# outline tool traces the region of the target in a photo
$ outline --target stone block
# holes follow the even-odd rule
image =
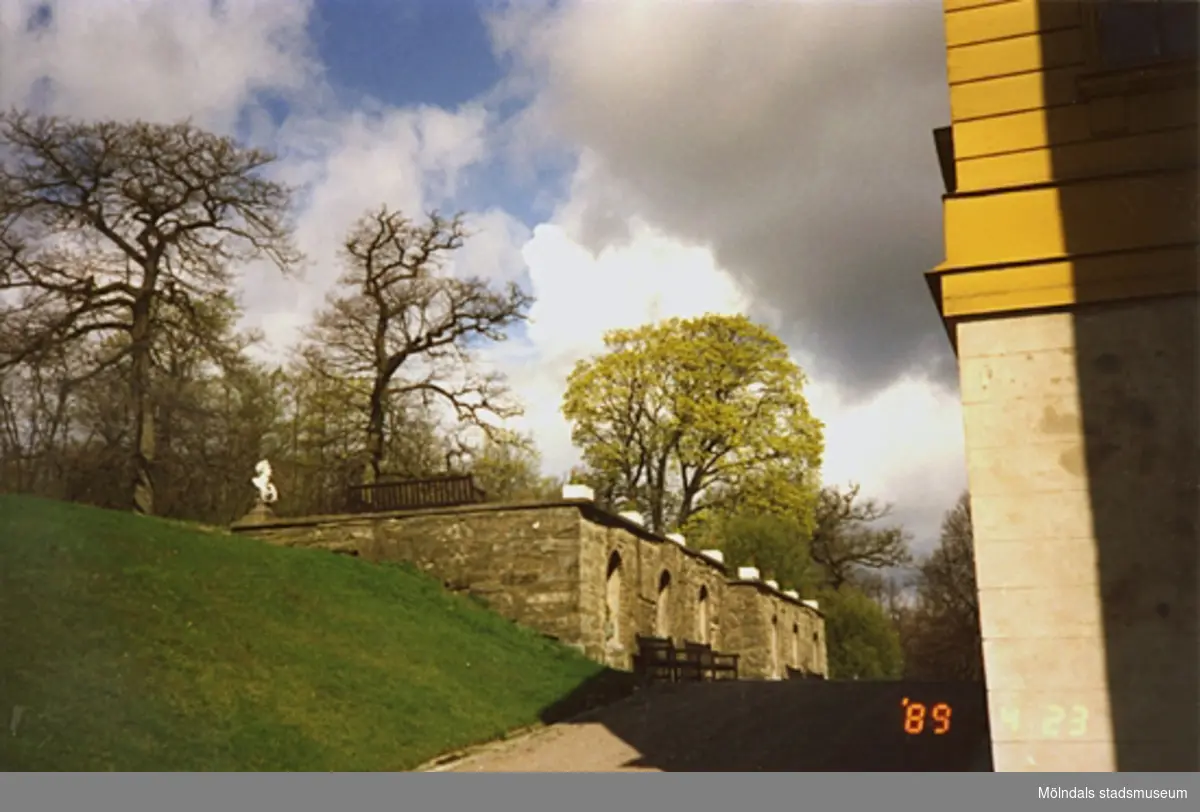
[[[1063,586],[1050,581],[1035,586],[991,588],[980,589],[979,598],[982,636],[987,640],[996,640],[1007,638],[1099,638],[1103,632],[1099,590],[1095,584],[1087,585]]]
[[[966,448],[970,450],[1011,447],[1017,445],[1033,445],[1047,441],[1077,439],[1083,435],[1083,424],[1080,414],[1078,398],[1073,396],[1031,398],[1008,401],[984,401],[963,405],[963,417]]]
[[[1034,638],[983,639],[983,648],[989,690],[1014,691],[1034,690],[1041,691],[1075,690],[1091,688],[1102,688],[1108,684],[1108,677],[1104,641],[1101,637],[1073,638],[1043,636]]]
[[[1112,772],[1116,770],[1115,750],[1110,742],[1083,741],[1069,742],[1029,741],[1013,742],[993,742],[993,767],[996,772]]]
[[[957,326],[958,352],[960,358],[975,358],[1001,356],[1050,349],[1073,349],[1075,345],[1074,322],[1070,314],[1050,313],[1003,318],[995,318],[962,323]]]
[[[1075,439],[1043,442],[1035,445],[1022,445],[999,448],[975,449],[968,454],[968,476],[972,493],[981,496],[1073,491],[1085,491],[1088,485],[1085,451],[1082,441]]]
[[[1019,493],[1009,494],[1001,492],[981,493],[973,489],[971,495],[972,520],[977,546],[994,542],[1020,540],[1032,542],[1041,540],[1070,539],[1092,539],[1092,526],[1091,493],[1083,489],[1064,492]]]
[[[1006,403],[1020,399],[1049,400],[1057,402],[1077,397],[1078,389],[1075,357],[1070,349],[1054,349],[978,358],[960,358],[959,363],[961,401],[964,406],[979,403]]]
[[[1090,537],[1059,537],[1039,535],[1032,540],[997,540],[991,536],[976,542],[975,553],[978,587],[981,591],[1003,589],[1054,586],[1066,588],[1086,586],[1094,587],[1099,581],[1095,543]]]
[[[1119,694],[1119,718],[1130,720],[1132,724],[1116,725],[1110,706],[1110,693],[1106,688],[1050,691],[990,691],[988,698],[993,740],[1000,742],[1028,742],[1037,741],[1070,742],[1080,741],[1109,742],[1117,738],[1124,744],[1136,742],[1176,741],[1195,727],[1194,721],[1181,727],[1180,719],[1200,719],[1200,704],[1194,696],[1190,705],[1171,707],[1162,702],[1159,693],[1152,691],[1133,691]]]

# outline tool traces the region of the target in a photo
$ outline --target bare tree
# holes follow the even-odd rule
[[[531,437],[513,432],[497,432],[495,436],[487,438],[467,456],[467,461],[478,483],[491,501],[549,500],[557,498],[561,493],[562,481],[558,478],[541,475],[541,457]]]
[[[69,431],[69,402],[71,390],[68,384],[70,358],[62,351],[32,362],[13,366],[0,371],[0,487],[22,492],[39,492],[49,473],[62,462],[55,453]]]
[[[228,291],[236,263],[264,258],[286,272],[298,259],[285,218],[290,201],[289,189],[260,175],[273,156],[194,127],[188,122],[166,125],[137,122],[87,122],[14,111],[0,115],[0,267],[0,319],[17,329],[5,329],[0,347],[0,368],[35,358],[59,346],[91,337],[118,336],[119,340],[91,344],[105,349],[92,359],[90,375],[129,359],[129,398],[133,414],[132,509],[146,515],[154,512],[155,425],[151,400],[152,347],[168,311],[182,329],[203,335],[206,323],[196,303]]]
[[[810,546],[810,555],[823,571],[828,585],[836,589],[855,580],[856,574],[864,569],[877,570],[904,566],[912,560],[908,536],[902,527],[878,524],[890,515],[890,507],[870,499],[859,500],[860,486],[852,485],[844,490],[834,487],[823,487],[816,507],[816,524]]]
[[[471,351],[481,341],[504,341],[509,327],[525,319],[531,299],[514,284],[495,291],[479,278],[462,278],[446,273],[445,263],[468,237],[460,215],[448,220],[432,212],[424,224],[417,224],[384,206],[358,220],[344,242],[345,271],[340,279],[340,290],[332,293],[309,334],[309,343],[328,359],[329,367],[345,377],[369,381],[370,391],[367,399],[366,460],[362,470],[364,481],[377,481],[385,454],[388,402],[390,398],[416,396],[431,409],[436,402],[450,408],[459,421],[490,430],[489,418],[515,416],[521,409],[509,401],[507,387],[499,375],[482,373],[474,367]]]
[[[899,628],[907,618],[914,600],[913,577],[910,572],[898,570],[864,570],[854,576],[855,587],[879,604],[892,622]]]
[[[974,556],[973,533],[969,494],[963,493],[953,508],[944,515],[939,544],[917,568],[917,602],[906,644],[909,654],[911,676],[924,679],[957,679],[978,681],[983,679],[982,643]]]

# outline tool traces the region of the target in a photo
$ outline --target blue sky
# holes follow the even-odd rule
[[[346,92],[370,94],[381,101],[398,106],[427,103],[451,108],[469,101],[486,92],[502,78],[502,68],[494,59],[480,4],[466,0],[353,0],[319,0],[309,24],[311,33],[334,86]]]
[[[330,84],[344,102],[366,96],[394,108],[427,105],[450,109],[478,100],[503,80],[506,71],[494,54],[484,15],[489,4],[475,0],[318,0],[309,22],[309,31]],[[469,211],[499,206],[529,226],[551,215],[554,191],[562,186],[570,166],[561,161],[536,167],[534,178],[518,179],[503,162],[492,160],[468,167],[451,205]]]

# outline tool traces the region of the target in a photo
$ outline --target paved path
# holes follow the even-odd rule
[[[735,771],[955,771],[990,770],[984,694],[979,686],[852,682],[745,682],[666,686],[647,691],[583,717],[485,747],[458,760],[433,768],[439,771],[480,772]],[[927,704],[948,703],[952,709],[950,731],[935,736],[932,723],[922,735],[908,735],[903,731],[904,697]]]

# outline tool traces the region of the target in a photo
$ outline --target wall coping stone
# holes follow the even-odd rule
[[[784,592],[771,588],[766,582],[759,580],[730,579],[726,582],[728,587],[750,586],[756,589],[760,592],[769,596],[778,598],[785,602],[803,609],[810,613],[822,618],[826,617],[823,611],[810,605],[799,598],[793,598]]]
[[[727,566],[704,555],[698,550],[677,544],[669,539],[619,515],[608,512],[586,499],[557,499],[559,500],[485,503],[409,510],[332,514],[319,514],[291,517],[276,516],[264,521],[233,523],[229,529],[234,533],[251,535],[255,532],[313,526],[365,522],[383,519],[441,515],[459,515],[501,512],[511,512],[573,507],[580,511],[584,518],[604,526],[621,528],[643,540],[659,544],[668,544],[682,553],[725,575],[729,574]]]

